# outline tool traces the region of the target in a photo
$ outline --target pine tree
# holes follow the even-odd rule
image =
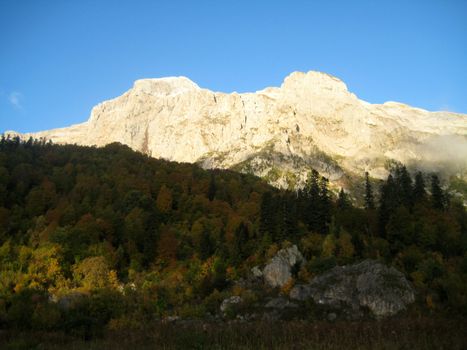
[[[385,237],[386,235],[386,226],[392,214],[398,206],[397,191],[396,185],[394,181],[393,176],[390,174],[387,179],[383,184],[381,188],[381,194],[379,208],[379,230],[380,236]]]
[[[320,190],[319,181],[320,177],[318,172],[314,169],[313,169],[307,180],[305,187],[309,198],[312,202],[317,203],[319,198]]]
[[[302,221],[304,223],[308,223],[307,219],[308,215],[308,201],[306,189],[305,188],[297,191],[296,205],[297,215],[298,220]]]
[[[395,180],[397,191],[397,195],[399,203],[402,204],[408,208],[412,207],[413,201],[413,193],[412,180],[405,166],[397,166],[395,174],[396,175]]]
[[[217,186],[216,186],[214,174],[211,172],[210,180],[208,190],[208,197],[209,201],[213,201],[213,200],[215,197],[217,189]]]
[[[286,192],[278,198],[278,203],[280,203],[280,208],[278,209],[277,232],[276,237],[274,237],[274,241],[282,241],[286,239],[292,241],[296,238],[298,233],[298,229],[297,222],[298,222],[297,211],[296,197],[295,193],[290,192]]]
[[[274,204],[273,196],[271,192],[265,192],[262,197],[261,201],[260,214],[260,224],[259,231],[262,237],[267,234],[274,240],[276,235],[277,225],[277,221],[278,217],[275,202]]]
[[[297,197],[295,193],[291,192],[285,194],[285,228],[287,235],[287,239],[293,240],[297,237],[299,232],[297,222],[298,224],[297,201]]]
[[[274,232],[272,237],[275,242],[279,242],[284,240],[287,235],[286,228],[286,219],[287,211],[285,197],[282,195],[277,195],[274,200],[273,204],[275,208],[275,223]]]
[[[340,210],[344,210],[349,208],[351,205],[350,201],[348,197],[348,196],[343,189],[342,187],[339,193],[337,201],[337,206]]]
[[[369,174],[367,171],[365,174],[365,209],[370,210],[375,209],[374,198],[373,193],[372,186],[369,180]]]
[[[322,177],[320,181],[319,192],[319,207],[318,205],[319,212],[319,216],[318,231],[324,234],[328,232],[328,227],[331,220],[331,201],[329,192],[328,187],[328,178]]]
[[[438,176],[434,173],[431,177],[431,190],[432,202],[433,208],[440,210],[443,210],[445,207],[445,197],[443,191],[440,186],[440,182]]]
[[[309,176],[305,185],[306,210],[305,221],[310,229],[316,231],[320,231],[321,225],[320,226],[321,218],[320,192],[319,173],[313,169]]]
[[[235,232],[234,236],[233,249],[234,249],[232,257],[234,261],[238,263],[244,260],[248,256],[247,245],[249,237],[249,231],[247,225],[242,221]]]
[[[423,176],[423,175],[420,171],[416,174],[415,178],[415,182],[413,192],[413,199],[415,203],[424,201],[426,198],[426,193],[425,184]]]

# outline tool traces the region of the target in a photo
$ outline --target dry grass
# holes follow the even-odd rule
[[[385,321],[343,322],[291,322],[228,324],[195,322],[191,323],[147,326],[143,329],[130,331],[110,332],[103,337],[86,341],[58,334],[30,333],[1,333],[0,338],[0,349],[68,349],[72,350],[91,349],[110,349],[114,350],[133,349],[256,349],[379,349],[408,349],[412,350],[423,349],[467,349],[467,320],[425,319],[410,320],[406,319],[394,319]]]

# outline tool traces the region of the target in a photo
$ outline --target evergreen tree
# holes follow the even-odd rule
[[[431,190],[432,204],[433,208],[440,210],[443,210],[445,207],[445,197],[443,191],[440,186],[440,182],[438,176],[434,173],[431,177]]]
[[[214,246],[210,236],[210,232],[206,229],[204,229],[201,237],[200,246],[200,251],[201,259],[205,260],[206,259],[212,255],[214,251]]]
[[[232,258],[234,262],[239,263],[245,259],[248,255],[247,245],[249,237],[249,231],[247,225],[242,221],[236,230],[234,236],[233,249],[234,249]]]
[[[337,201],[337,206],[340,210],[344,210],[349,208],[351,205],[350,201],[348,197],[348,196],[343,189],[342,187],[339,193]]]
[[[408,246],[414,242],[416,238],[413,228],[413,225],[411,225],[412,219],[410,212],[408,208],[404,206],[400,206],[394,211],[385,227],[386,231],[386,238],[390,243],[392,247],[392,253],[396,254],[402,250],[404,246]]]
[[[405,166],[397,166],[395,174],[395,180],[397,191],[398,200],[400,204],[402,204],[408,208],[412,207],[413,199],[413,193],[412,180]]]
[[[319,204],[318,208],[319,216],[318,231],[323,234],[327,233],[329,224],[331,220],[331,200],[328,188],[328,178],[322,177],[320,181],[319,194]]]
[[[385,237],[386,235],[386,226],[392,214],[398,206],[397,191],[396,185],[394,181],[393,176],[390,174],[387,179],[383,184],[381,188],[381,192],[379,208],[379,230],[380,236]]]
[[[302,221],[304,223],[308,223],[308,200],[307,195],[306,188],[297,191],[296,205],[297,215],[298,220]]]
[[[310,229],[316,231],[320,231],[321,225],[321,213],[320,192],[319,173],[313,169],[309,176],[305,185],[306,209],[305,221]]]
[[[276,197],[275,203],[280,203],[276,211],[276,218],[277,216],[276,225],[275,236],[272,237],[274,241],[279,242],[285,240],[294,240],[296,237],[298,232],[297,221],[298,223],[296,200],[296,194],[289,192],[287,192],[282,195]]]
[[[372,187],[372,186],[369,180],[369,174],[367,171],[365,174],[365,209],[370,210],[375,209],[374,198]]]
[[[211,173],[210,180],[208,190],[208,198],[211,202],[214,199],[216,194],[217,188],[214,175],[212,171]]]
[[[274,239],[277,227],[277,214],[275,206],[273,199],[272,193],[268,191],[264,193],[261,200],[260,215],[260,224],[259,231],[262,236],[268,234]]]
[[[320,177],[318,172],[314,169],[313,169],[307,180],[307,181],[306,185],[305,185],[308,197],[313,203],[317,203],[319,200],[320,188],[319,183]]]
[[[423,175],[420,171],[416,173],[415,180],[415,181],[413,193],[413,199],[415,203],[424,201],[426,198],[426,193],[425,184],[423,176]]]
[[[286,239],[291,240],[297,239],[298,231],[298,227],[297,198],[296,194],[292,192],[287,192],[284,196],[285,225]]]

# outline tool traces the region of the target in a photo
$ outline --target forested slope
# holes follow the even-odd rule
[[[312,169],[305,188],[295,193],[277,190],[255,177],[222,170],[206,171],[195,165],[152,159],[117,143],[98,148],[45,144],[41,142],[2,139],[0,145],[0,326],[79,332],[95,332],[104,327],[118,328],[169,315],[203,318],[216,313],[223,298],[234,293],[253,305],[261,296],[233,282],[247,275],[252,267],[266,261],[282,247],[295,243],[307,260],[307,265],[297,272],[292,282],[306,280],[333,266],[370,258],[379,259],[402,270],[417,288],[419,312],[467,312],[467,214],[462,204],[450,199],[440,186],[438,177],[420,173],[412,177],[403,166],[396,167],[392,175],[377,188],[366,182],[365,208],[355,208],[343,190],[336,196],[328,191],[327,181]],[[54,302],[67,295],[80,295],[80,301],[64,305]]]

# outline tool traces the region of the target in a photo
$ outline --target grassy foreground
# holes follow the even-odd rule
[[[425,319],[393,319],[382,321],[338,322],[333,323],[325,322],[230,323],[204,323],[199,321],[188,323],[147,325],[145,329],[109,332],[98,338],[84,340],[57,333],[24,333],[4,332],[0,333],[0,348],[9,349],[121,349],[321,349],[467,349],[467,320]]]

